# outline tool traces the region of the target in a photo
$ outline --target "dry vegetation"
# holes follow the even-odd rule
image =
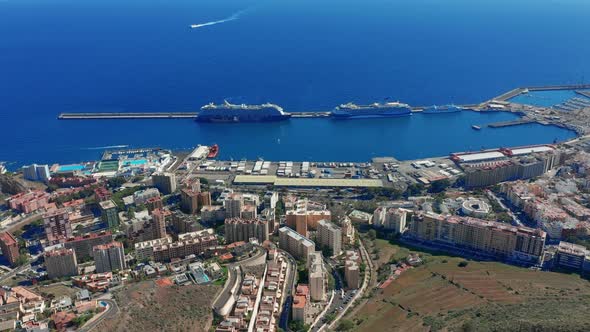
[[[471,261],[464,268],[457,265],[464,259],[444,256],[435,256],[424,254],[426,264],[422,266],[408,271],[384,290],[374,291],[371,298],[352,318],[358,331],[531,331],[590,331],[590,318],[583,314],[590,309],[590,282],[575,275],[537,271],[491,262],[477,262]],[[376,244],[380,247],[380,261],[406,254],[409,250],[392,245],[385,245],[383,241]]]
[[[115,298],[120,308],[120,312],[113,320],[104,322],[97,327],[97,331],[124,331],[128,332],[165,331],[185,331],[190,332],[207,331],[211,325],[212,317],[211,303],[220,287],[212,285],[202,286],[195,285],[183,286],[158,286],[152,280],[132,284],[117,292]]]

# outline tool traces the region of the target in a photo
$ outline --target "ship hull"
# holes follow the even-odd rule
[[[226,123],[249,122],[274,122],[288,120],[290,117],[290,115],[265,116],[261,117],[248,116],[238,115],[234,116],[198,116],[195,121],[199,122],[212,123]]]
[[[408,116],[412,114],[409,110],[406,112],[384,113],[376,113],[370,114],[372,113],[362,114],[354,114],[351,112],[339,112],[333,111],[330,116],[335,119],[351,119],[384,118],[399,117]]]
[[[458,107],[454,106],[448,106],[438,107],[434,106],[429,108],[424,109],[423,114],[439,114],[450,113],[454,113],[462,111],[462,109]]]

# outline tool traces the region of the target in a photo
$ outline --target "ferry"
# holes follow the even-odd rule
[[[207,155],[207,158],[211,159],[217,157],[217,156],[219,152],[219,146],[216,144],[215,144],[209,148],[209,151]]]
[[[430,114],[451,113],[458,112],[463,110],[465,109],[452,104],[450,105],[446,105],[440,106],[434,105],[430,107],[423,110],[423,113]]]
[[[393,117],[404,116],[412,114],[410,106],[408,104],[397,102],[389,102],[385,103],[375,103],[367,105],[359,105],[352,103],[342,104],[334,109],[330,114],[333,118],[340,119],[363,118],[370,118]]]
[[[217,105],[213,103],[203,106],[197,116],[196,121],[201,122],[256,122],[277,121],[289,119],[291,115],[290,113],[284,112],[283,108],[275,104],[268,103],[257,105],[250,105],[242,104],[238,105],[229,103],[228,101],[224,101],[224,103]]]

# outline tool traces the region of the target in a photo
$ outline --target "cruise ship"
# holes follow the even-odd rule
[[[464,109],[455,105],[446,105],[440,106],[434,105],[425,109],[424,109],[423,113],[431,114],[450,113],[458,112],[463,110]]]
[[[331,112],[331,116],[338,119],[361,118],[369,118],[392,117],[411,115],[411,110],[408,104],[396,102],[388,102],[386,103],[375,103],[368,105],[358,105],[351,103],[343,104],[337,107]]]
[[[290,118],[291,114],[283,111],[283,108],[275,104],[267,103],[259,105],[234,104],[224,101],[223,104],[217,105],[213,103],[203,106],[197,116],[196,121],[203,122],[259,122],[284,120]]]

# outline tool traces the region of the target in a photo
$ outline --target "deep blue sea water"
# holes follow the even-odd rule
[[[187,120],[145,121],[56,121],[59,112],[126,111],[194,111],[207,102],[228,99],[235,102],[255,103],[269,101],[282,105],[288,111],[327,110],[345,101],[370,102],[391,98],[415,105],[480,102],[518,86],[579,83],[590,77],[589,0],[538,1],[528,0],[278,0],[127,0],[0,0],[0,159],[17,164],[36,162],[76,162],[99,158],[98,147],[120,145],[187,148],[202,144],[219,143],[222,157],[306,160],[366,160],[375,155],[393,155],[401,160],[448,153],[452,151],[546,142],[571,138],[573,133],[553,127],[535,125],[474,131],[469,126],[509,119],[512,115],[467,113],[431,116],[420,115],[399,119],[336,122],[329,120],[294,120],[288,123],[221,125],[197,124]],[[189,25],[222,20],[238,16],[223,23],[190,29]]]

